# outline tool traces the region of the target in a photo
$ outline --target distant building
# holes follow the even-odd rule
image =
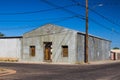
[[[111,59],[114,60],[120,60],[120,49],[112,49],[111,52]]]
[[[5,54],[15,54],[13,55],[19,54],[19,56],[17,56],[21,62],[21,60],[24,61],[41,62],[61,63],[69,63],[73,64],[78,63],[83,63],[84,61],[85,48],[84,50],[85,41],[84,38],[85,38],[85,34],[80,32],[65,28],[51,24],[45,24],[47,25],[43,25],[43,26],[31,31],[24,34],[22,38],[19,38],[19,40],[21,44],[17,45],[16,43],[13,44],[16,44],[20,50],[17,52],[9,53],[9,52]],[[108,40],[107,40],[97,37],[89,35],[89,61],[93,61],[108,60],[110,56],[110,43],[112,43]],[[2,46],[0,46],[0,55],[3,54],[4,56],[4,51],[1,51]],[[7,44],[9,47],[10,43],[5,42],[3,44]],[[3,48],[7,51],[8,50],[7,47],[5,47]],[[14,46],[16,45],[11,45],[11,47]],[[1,45],[2,43],[0,41],[0,43]],[[17,48],[13,49],[16,50],[16,49]],[[7,57],[9,57],[8,55]]]

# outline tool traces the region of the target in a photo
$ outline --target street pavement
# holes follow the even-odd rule
[[[120,62],[116,62],[116,63],[103,64],[97,65],[99,64],[94,64],[93,66],[93,64],[77,65],[68,65],[58,64],[60,65],[56,64],[33,64],[17,63],[0,63],[0,67],[3,67],[9,69],[16,70],[16,74],[13,74],[0,77],[0,80],[120,80]]]

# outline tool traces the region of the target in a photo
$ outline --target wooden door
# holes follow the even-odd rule
[[[47,60],[51,60],[51,47],[52,43],[50,42],[44,42],[45,46],[44,53],[44,59]]]
[[[50,53],[51,55],[50,50],[50,48],[46,47],[48,48],[45,48],[45,54],[44,52],[45,56],[45,60],[50,60],[51,56]]]

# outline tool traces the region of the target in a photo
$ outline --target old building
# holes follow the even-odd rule
[[[114,60],[120,60],[120,49],[112,49],[111,52],[111,59]]]
[[[31,31],[24,34],[23,37],[21,45],[21,60],[26,61],[43,62],[61,63],[79,63],[84,62],[84,55],[85,49],[84,51],[85,39],[84,41],[85,34],[77,31],[72,30],[55,25],[51,24],[45,24],[47,25],[43,25],[43,26]],[[97,37],[89,35],[89,61],[95,61],[104,60],[108,60],[110,56],[110,44],[111,42],[107,40]]]

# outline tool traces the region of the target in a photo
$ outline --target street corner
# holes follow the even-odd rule
[[[0,69],[0,77],[8,75],[15,74],[16,72],[16,70],[9,69],[1,68]]]

